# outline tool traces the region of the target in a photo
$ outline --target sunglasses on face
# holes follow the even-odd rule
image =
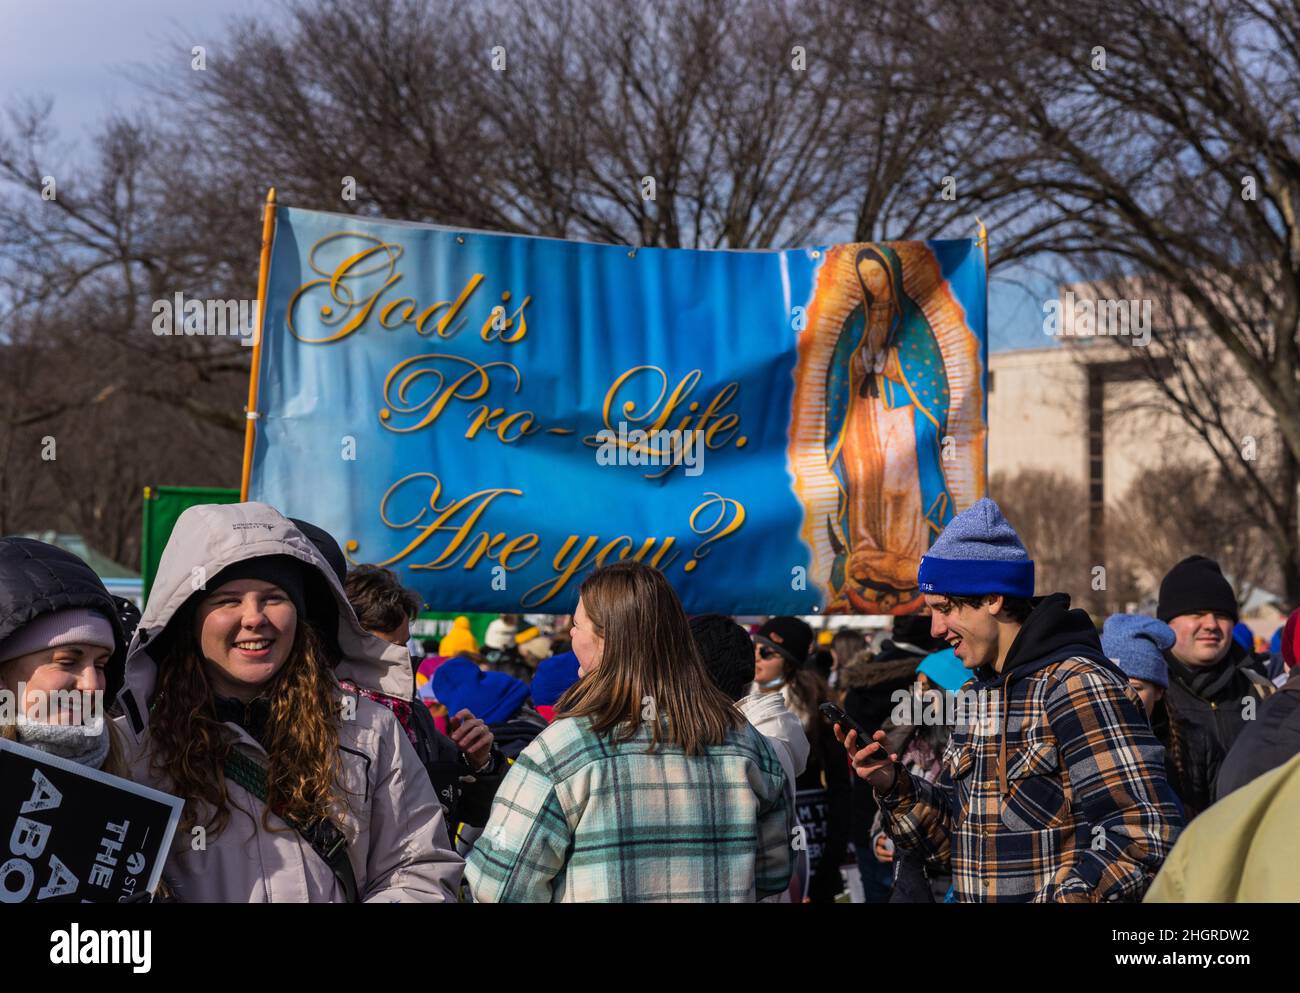
[[[762,659],[767,660],[777,659],[781,657],[779,652],[769,647],[761,646],[759,649],[759,654]]]

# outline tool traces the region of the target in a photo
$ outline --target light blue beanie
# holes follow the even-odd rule
[[[1168,665],[1162,653],[1172,647],[1177,639],[1170,625],[1153,617],[1136,614],[1112,614],[1104,622],[1101,640],[1103,651],[1129,677],[1145,681],[1168,688]]]
[[[971,595],[994,594],[1030,598],[1034,595],[1034,565],[1023,544],[994,501],[986,496],[953,518],[921,560],[918,581],[920,592],[935,595]]]
[[[929,654],[918,667],[917,672],[924,674],[939,688],[950,693],[955,693],[968,681],[972,678],[972,674],[957,658],[952,648]]]

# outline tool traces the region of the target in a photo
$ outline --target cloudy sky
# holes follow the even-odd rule
[[[90,139],[86,136],[111,109],[130,111],[146,98],[130,74],[148,73],[172,65],[187,70],[192,45],[205,45],[211,60],[224,21],[234,15],[257,13],[274,16],[275,0],[38,0],[0,0],[0,110],[15,98],[50,97],[54,99],[54,116],[62,139],[72,151]],[[1014,274],[1033,288],[1032,294],[998,278],[991,287],[990,344],[992,349],[1040,347],[1054,343],[1042,334],[1042,301],[1054,292],[1054,284],[1023,272]]]
[[[273,8],[264,0],[41,0],[0,0],[0,98],[7,102],[15,96],[49,96],[55,99],[55,115],[63,137],[74,138],[115,107],[129,108],[142,98],[139,89],[127,76],[128,71],[160,68],[169,63],[188,66],[190,47],[219,37],[221,24],[227,17]]]

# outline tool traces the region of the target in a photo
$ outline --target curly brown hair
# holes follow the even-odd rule
[[[283,819],[305,824],[330,815],[341,806],[339,742],[340,691],[320,635],[300,617],[289,657],[266,690],[270,711],[264,741],[269,761],[267,773],[268,799],[261,821],[267,830],[274,830],[269,820],[272,811]],[[216,835],[228,825],[232,803],[223,770],[234,739],[216,715],[213,691],[195,637],[181,637],[159,662],[158,688],[150,709],[149,730],[151,761],[155,770],[167,776],[175,792],[186,799],[180,830],[187,831],[200,823]],[[200,821],[200,804],[209,808],[208,817]]]

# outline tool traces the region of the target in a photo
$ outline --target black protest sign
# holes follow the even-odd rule
[[[829,829],[829,805],[827,791],[823,789],[799,790],[796,795],[796,814],[799,824],[803,827],[808,857],[810,874],[815,873],[828,837]]]
[[[175,797],[23,745],[0,739],[0,902],[74,902],[113,903],[156,888],[184,803]]]

